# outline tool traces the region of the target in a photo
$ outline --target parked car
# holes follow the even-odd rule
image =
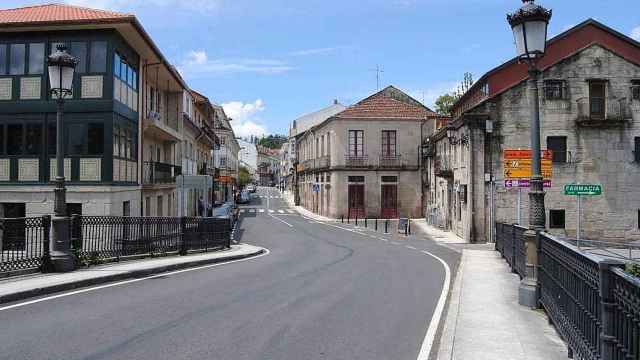
[[[225,203],[220,206],[213,209],[213,217],[215,218],[224,219],[228,220],[229,228],[231,231],[235,222],[235,209],[233,205],[229,203]]]
[[[238,203],[242,204],[246,204],[250,203],[251,199],[251,196],[249,191],[247,190],[243,190],[240,194],[239,198],[238,199]]]

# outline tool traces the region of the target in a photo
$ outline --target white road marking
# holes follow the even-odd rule
[[[241,208],[240,213],[244,213],[245,211],[246,210],[242,209]]]
[[[264,213],[265,211],[265,209],[259,209],[258,212],[260,213]]]
[[[274,213],[275,211],[271,209],[268,209],[269,214],[270,213]]]
[[[293,214],[296,212],[293,210],[290,209],[286,210],[289,214]]]
[[[257,259],[270,253],[269,249],[263,248],[264,252],[263,253],[252,257],[234,260],[191,268],[162,273],[145,277],[122,281],[83,289],[61,294],[46,297],[38,299],[3,307],[0,307],[0,311],[8,310],[46,301],[69,296],[117,286],[139,282],[145,280],[169,276],[182,273],[206,269],[233,263]]]
[[[252,213],[256,213],[256,209],[250,209],[250,211],[248,212]]]
[[[269,216],[270,216],[275,219],[283,223],[292,228],[294,228],[292,227],[294,226],[289,223],[275,216],[270,214]]]
[[[278,213],[284,213],[284,211],[282,210],[278,210]]]
[[[389,240],[382,238],[379,239],[384,242],[388,242]]]
[[[413,250],[417,250],[418,249],[412,246],[405,246],[408,248]]]
[[[439,325],[449,291],[451,276],[451,271],[448,265],[444,260],[429,252],[425,251],[420,251],[423,253],[436,259],[442,264],[445,270],[445,278],[443,282],[442,291],[428,328],[419,354],[417,360],[427,360],[431,351],[436,332]]]

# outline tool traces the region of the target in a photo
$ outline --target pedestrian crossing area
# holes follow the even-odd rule
[[[281,196],[272,196],[262,195],[258,195],[260,196],[256,196],[256,198],[260,198],[267,199],[267,198],[272,199],[283,199],[283,197]]]
[[[273,209],[255,208],[252,208],[248,209],[240,209],[240,214],[278,214],[283,215],[287,214],[290,215],[297,214],[296,210],[290,209]]]

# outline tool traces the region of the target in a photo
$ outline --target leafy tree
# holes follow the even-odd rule
[[[452,108],[455,102],[459,98],[453,93],[447,93],[438,97],[435,102],[435,109],[437,113],[445,115],[451,115]]]
[[[251,182],[251,176],[247,168],[243,166],[242,165],[239,169],[239,183],[242,188]]]
[[[260,138],[257,144],[271,149],[280,149],[285,142],[287,141],[287,137],[283,135],[269,135],[265,137]]]

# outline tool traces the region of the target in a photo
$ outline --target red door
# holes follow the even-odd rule
[[[389,219],[396,218],[398,217],[397,202],[397,185],[381,185],[381,217]]]
[[[363,218],[365,214],[364,205],[364,184],[348,184],[348,193],[349,217],[352,218],[358,217],[359,218]]]

